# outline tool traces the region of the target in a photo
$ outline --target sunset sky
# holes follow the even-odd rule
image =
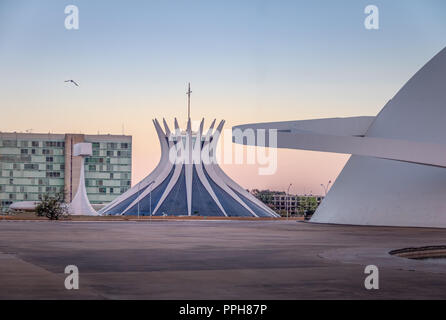
[[[446,0],[409,1],[405,0],[369,1],[355,0],[333,1],[277,1],[203,0],[175,1],[171,0],[113,1],[0,0],[0,131],[35,132],[103,134],[128,134],[133,136],[133,184],[149,173],[158,162],[160,153],[159,145],[151,119],[165,117],[171,126],[176,116],[183,127],[186,121],[186,86],[191,81],[192,91],[192,119],[206,118],[206,127],[214,118],[226,120],[226,128],[245,123],[365,115],[376,115],[384,105],[418,69],[446,45]],[[336,178],[348,158],[344,155],[293,150],[280,150],[276,175],[258,176],[256,165],[222,165],[223,169],[244,187],[283,190],[292,182],[291,192],[323,194],[320,184]],[[371,3],[378,6],[380,14],[380,30],[364,29],[364,8]],[[80,30],[66,30],[64,7],[71,4],[79,6]],[[67,79],[77,80],[79,88],[63,82]]]

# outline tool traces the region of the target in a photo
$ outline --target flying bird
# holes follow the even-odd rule
[[[66,80],[63,82],[70,82],[76,85],[76,86],[80,86],[73,80]]]

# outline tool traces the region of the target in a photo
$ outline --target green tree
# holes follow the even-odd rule
[[[307,214],[308,214],[312,215],[316,210],[318,206],[318,203],[316,197],[308,197],[307,200]]]

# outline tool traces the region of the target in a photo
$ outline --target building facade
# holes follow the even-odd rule
[[[132,140],[131,136],[109,135],[55,134],[21,133],[0,133],[0,209],[5,210],[15,201],[37,201],[46,193],[53,193],[64,192],[66,202],[70,202],[76,193],[79,181],[80,157],[73,157],[73,144],[81,142],[91,142],[93,147],[93,155],[86,158],[85,174],[88,198],[92,204],[97,204],[110,202],[117,196],[127,191],[131,184],[131,160]]]
[[[290,215],[298,215],[313,214],[316,209],[320,204],[324,198],[323,196],[309,195],[301,195],[287,194],[283,191],[261,190],[255,189],[251,191],[254,196],[263,202],[271,208],[277,213],[283,215],[289,214]]]

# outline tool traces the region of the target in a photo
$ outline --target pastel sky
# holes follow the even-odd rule
[[[152,171],[158,161],[160,150],[151,119],[165,117],[171,124],[175,115],[184,127],[186,119],[186,84],[192,82],[192,118],[198,120],[204,117],[208,124],[213,118],[225,119],[227,128],[243,123],[364,115],[376,115],[383,106],[419,68],[446,45],[446,0],[374,0],[312,1],[168,0],[121,1],[81,0],[0,0],[0,131],[67,132],[129,134],[133,135],[133,184]],[[320,184],[337,177],[349,156],[293,150],[279,150],[277,174],[259,177],[256,165],[223,165],[224,170],[246,188],[268,188],[283,190],[292,182],[291,192],[323,194]],[[380,30],[364,29],[364,8],[369,4],[377,5],[380,11]],[[80,30],[68,30],[64,28],[65,6],[71,4],[79,6]],[[79,89],[63,82],[67,79],[74,79],[80,83]]]

